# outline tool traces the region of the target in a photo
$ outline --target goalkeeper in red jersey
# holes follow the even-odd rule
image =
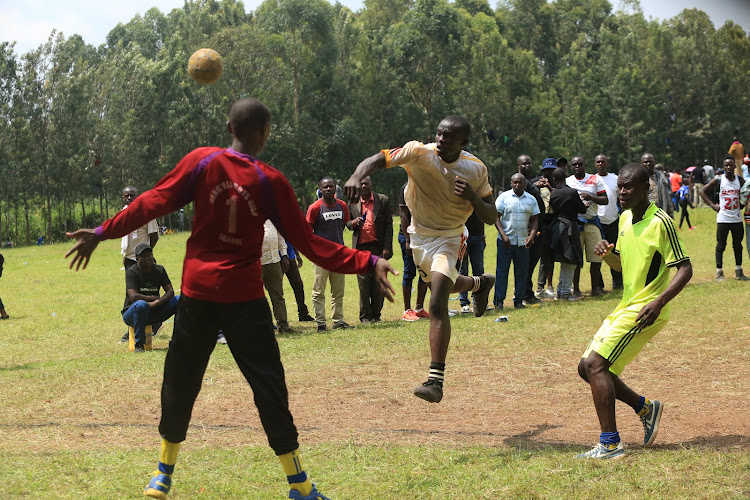
[[[299,458],[297,432],[288,405],[288,393],[278,345],[273,330],[272,315],[263,291],[260,259],[265,220],[269,218],[282,235],[313,262],[338,273],[365,274],[373,271],[386,297],[392,302],[394,291],[387,278],[387,272],[397,274],[387,261],[367,252],[353,250],[316,236],[298,208],[296,196],[282,173],[257,159],[270,135],[271,113],[265,105],[255,99],[241,99],[232,106],[227,128],[233,137],[231,148],[204,147],[193,150],[152,189],[139,196],[129,207],[95,229],[80,229],[67,235],[78,240],[66,256],[74,255],[69,267],[85,267],[100,240],[120,237],[155,218],[166,215],[191,202],[196,206],[192,233],[187,243],[182,277],[181,296],[176,316],[173,336],[166,356],[161,396],[162,412],[159,428],[162,444],[158,467],[144,492],[147,496],[164,499],[169,491],[180,443],[185,440],[191,414],[218,332],[222,331],[240,369],[252,388],[259,415],[270,445],[281,461],[290,485],[289,499],[325,500],[308,478]]]

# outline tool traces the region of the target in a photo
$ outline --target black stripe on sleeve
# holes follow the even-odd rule
[[[683,251],[679,241],[674,223],[671,217],[666,214],[662,209],[658,209],[654,216],[658,217],[662,222],[668,238],[669,242],[677,262],[681,261],[687,258]]]

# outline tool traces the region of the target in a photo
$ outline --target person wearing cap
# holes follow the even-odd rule
[[[554,256],[550,247],[549,238],[549,227],[555,216],[550,205],[550,199],[554,184],[552,174],[557,167],[555,158],[545,158],[542,163],[540,175],[530,180],[539,190],[544,206],[539,218],[538,230],[539,234],[537,243],[540,252],[539,267],[537,278],[537,289],[534,295],[540,299],[554,299],[556,295],[552,285],[552,277],[554,270]]]
[[[175,295],[171,282],[164,267],[155,263],[152,248],[146,243],[139,243],[135,249],[136,265],[130,267],[126,272],[126,295],[122,315],[123,321],[129,326],[134,327],[135,347],[135,352],[143,352],[145,340],[145,326],[163,322],[175,314],[179,297]],[[164,294],[159,294],[163,288]]]

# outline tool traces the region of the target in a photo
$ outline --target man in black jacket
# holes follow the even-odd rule
[[[372,182],[369,176],[362,179],[360,183],[359,198],[348,205],[351,218],[346,224],[349,229],[353,230],[352,243],[352,248],[369,251],[374,255],[389,259],[392,255],[393,221],[388,197],[372,191]],[[365,275],[357,275],[360,294],[360,321],[365,324],[372,322],[380,322],[384,298],[381,289],[372,272]]]

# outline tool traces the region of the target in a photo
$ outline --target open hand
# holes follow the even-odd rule
[[[65,255],[65,259],[75,252],[75,254],[68,268],[73,269],[74,265],[77,272],[81,267],[86,268],[92,254],[96,247],[98,246],[99,240],[96,236],[94,229],[79,229],[73,233],[67,232],[66,237],[78,239],[76,243]]]

